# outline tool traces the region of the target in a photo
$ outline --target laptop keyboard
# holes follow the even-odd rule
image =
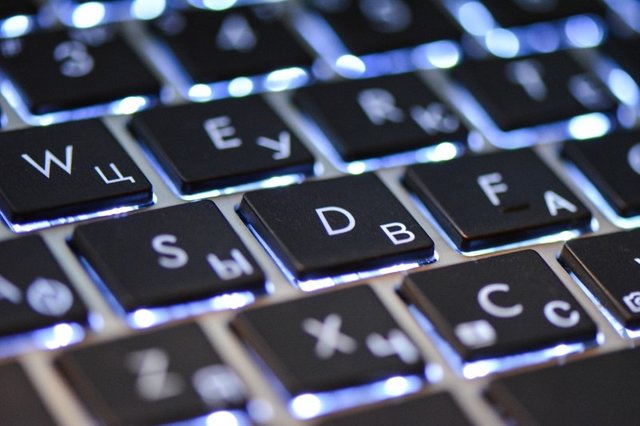
[[[6,425],[203,425],[228,426],[494,424],[635,424],[633,393],[637,387],[640,287],[634,285],[640,261],[638,252],[640,151],[636,126],[640,102],[638,0],[541,1],[523,0],[313,0],[253,1],[159,0],[46,0],[1,2],[0,10],[0,272],[0,417]]]

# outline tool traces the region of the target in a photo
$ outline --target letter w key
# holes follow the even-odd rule
[[[432,240],[378,178],[371,173],[303,184],[280,189],[258,191],[245,194],[240,206],[240,213],[271,251],[276,253],[289,272],[298,280],[340,275],[353,272],[368,271],[400,263],[415,264],[428,262],[433,257],[434,249]]]
[[[2,163],[0,170],[0,206],[5,217],[13,224],[21,224],[39,221],[48,221],[106,210],[117,207],[146,204],[152,201],[151,185],[100,120],[88,120],[39,128],[33,128],[1,133],[0,138],[0,156]]]

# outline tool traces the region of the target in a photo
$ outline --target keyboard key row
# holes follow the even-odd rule
[[[249,418],[244,411],[251,398],[241,378],[222,360],[208,338],[197,325],[189,323],[75,349],[57,357],[56,366],[96,417],[111,424],[155,424],[206,416],[210,419]],[[490,381],[484,391],[490,402],[509,420],[542,424],[579,424],[612,420],[617,424],[634,424],[626,395],[635,388],[638,359],[637,349],[614,352],[547,367],[502,375]],[[342,322],[331,314],[323,321],[313,321],[313,313],[297,317],[303,321],[295,334],[305,341],[310,352],[328,354],[321,364],[339,364],[338,359],[348,350],[370,357],[363,349],[372,348],[381,358],[374,358],[379,364],[402,366],[398,353],[408,356],[411,341],[387,340],[374,333],[365,338],[366,331],[359,321],[355,329],[365,333],[356,334],[348,321]],[[322,425],[363,424],[386,424],[390,421],[414,421],[416,417],[443,420],[448,424],[472,424],[455,399],[446,393],[414,393],[409,397],[394,398],[346,412],[336,412],[319,420]],[[0,369],[0,380],[12,388],[0,405],[0,412],[7,424],[55,424],[20,365],[6,362]],[[559,401],[563,401],[555,410],[548,409]],[[186,356],[183,349],[186,344],[191,349]],[[29,401],[29,406],[24,406],[20,401]],[[361,363],[356,369],[365,371]]]
[[[247,193],[240,207],[241,214],[277,254],[296,278],[307,278],[350,271],[347,264],[359,261],[363,269],[382,266],[391,259],[418,261],[431,258],[427,245],[421,245],[419,227],[395,206],[395,197],[371,177],[352,176],[275,190]],[[416,195],[459,251],[472,251],[521,242],[567,230],[579,232],[589,231],[593,215],[531,149],[466,156],[445,162],[408,166],[403,182]],[[22,231],[69,221],[151,204],[153,200],[152,186],[104,125],[98,119],[1,133],[0,206],[5,219],[14,230]],[[278,177],[312,175],[315,162],[313,156],[261,98],[251,97],[147,111],[135,116],[129,126],[163,166],[173,185],[180,188],[183,196],[196,195],[207,190],[229,190],[229,185],[243,185]],[[630,182],[637,178],[634,133],[618,133],[593,141],[565,144],[563,155],[578,166],[621,216],[631,216],[638,210]],[[316,238],[324,244],[331,240],[332,251],[339,259],[350,244],[360,246],[356,239],[375,234],[371,226],[382,229],[381,237],[395,246],[394,250],[370,247],[371,253],[354,258],[342,257],[342,267],[332,263],[321,265],[301,254],[307,240],[289,230],[276,230],[283,216],[309,230],[322,223]],[[384,206],[388,213],[363,225],[358,210],[370,208],[372,201]],[[251,107],[255,115],[250,117],[243,113],[244,107]],[[355,239],[341,250],[336,246],[351,238]],[[369,264],[369,256],[382,261]],[[600,159],[606,156],[612,160],[605,164]],[[300,211],[291,209],[298,202]]]
[[[292,300],[247,308],[233,317],[231,326],[238,336],[268,367],[267,379],[276,379],[286,390],[282,397],[294,417],[309,418],[429,388],[431,361],[425,358],[412,336],[406,333],[368,285],[357,285]],[[530,250],[409,274],[399,291],[432,325],[424,328],[425,333],[437,333],[466,364],[488,359],[493,363],[561,346],[565,350],[557,355],[567,356],[567,349],[577,344],[576,352],[595,344],[596,328],[593,322],[539,255]],[[97,417],[118,424],[177,421],[223,411],[230,415],[243,415],[249,399],[245,385],[220,357],[209,340],[194,323],[185,323],[115,340],[83,345],[64,352],[56,360],[57,367]],[[585,361],[569,362],[567,366],[538,369],[530,373],[512,373],[492,379],[488,391],[492,400],[512,416],[523,416],[523,409],[535,418],[548,416],[537,409],[533,400],[538,392],[523,394],[520,383],[531,384],[541,394],[559,378],[573,371],[575,365],[600,364],[614,375],[606,359],[621,357],[624,368],[630,366],[623,352]],[[424,408],[440,405],[462,422],[465,417],[450,399],[440,396],[415,396],[378,405],[381,416],[398,416],[396,404],[411,404],[412,398],[426,398]],[[584,253],[606,252],[609,244],[619,244],[619,239],[593,247],[585,246]],[[596,398],[602,394],[596,388],[586,385],[584,398]],[[363,411],[344,417],[356,420],[372,415]],[[597,243],[604,236],[572,241],[566,247],[575,242]],[[533,362],[530,357],[521,364],[503,364],[505,370]],[[337,413],[326,419],[328,423],[345,421]],[[373,390],[383,382],[389,393],[379,394]],[[343,399],[339,396],[352,389],[354,398]],[[468,377],[475,377],[469,369],[458,372]],[[484,368],[475,372],[482,375],[495,372]],[[598,263],[581,257],[580,261],[590,265]],[[318,405],[308,403],[313,398],[323,402]],[[633,307],[630,297],[624,297],[628,306]],[[454,367],[460,367],[448,356]],[[549,361],[546,355],[538,361]],[[521,403],[514,406],[513,397]],[[49,301],[56,300],[47,292]],[[368,385],[371,392],[362,392]],[[594,415],[603,416],[597,409]]]

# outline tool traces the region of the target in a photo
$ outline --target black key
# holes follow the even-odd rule
[[[594,185],[616,212],[620,216],[629,217],[640,213],[640,195],[637,190],[637,186],[640,185],[640,153],[639,132],[630,132],[628,133],[617,133],[601,137],[595,140],[584,141],[574,144],[568,143],[563,146],[563,155],[576,165]]]
[[[20,38],[7,40],[0,42],[0,67],[16,88],[22,100],[32,114],[41,114],[90,106],[118,100],[131,96],[157,96],[160,86],[158,82],[122,38],[110,28],[105,27],[90,30],[70,32],[62,30],[30,34]]]
[[[426,43],[446,39],[460,39],[461,31],[449,15],[445,14],[439,5],[429,0],[403,0],[382,2],[366,0],[340,0],[336,1],[316,0],[308,0],[309,4],[324,17],[350,52],[356,55],[360,55],[416,46]]]
[[[206,201],[149,211],[117,219],[89,224],[75,228],[71,244],[97,273],[118,302],[127,312],[144,307],[163,306],[235,291],[264,290],[264,275],[242,242],[214,204]]]
[[[293,100],[324,130],[334,147],[345,161],[358,160],[381,155],[397,153],[432,145],[445,141],[466,142],[467,132],[457,116],[426,87],[414,74],[403,74],[364,80],[353,80],[323,85],[311,86],[297,91]]]
[[[433,256],[434,251],[433,242],[413,218],[376,176],[372,174],[367,174],[307,183],[286,188],[252,192],[244,194],[240,207],[240,213],[298,280],[368,270],[401,262],[425,262]]]
[[[478,156],[463,157],[446,162],[415,165],[407,169],[405,183],[428,208],[440,225],[459,249],[469,251],[511,243],[570,229],[585,229],[590,225],[591,215],[587,209],[552,172],[532,150],[519,150],[500,152]]]
[[[399,375],[422,375],[424,367],[420,354],[413,343],[399,327],[372,290],[365,285],[336,291],[322,293],[315,296],[247,310],[239,314],[232,323],[234,327],[268,365],[292,396],[307,392],[333,390],[376,381]]]
[[[203,104],[195,104],[150,110],[137,114],[131,122],[130,127],[148,147],[161,164],[176,188],[183,194],[188,194],[237,185],[286,174],[313,174],[314,159],[309,152],[283,122],[269,107],[263,99],[257,96],[239,99],[229,99]]]
[[[169,14],[154,21],[152,28],[167,45],[186,71],[193,82],[206,83],[226,80],[241,76],[250,76],[264,73],[283,68],[307,66],[311,64],[311,57],[287,30],[281,20],[282,10],[281,5],[267,5],[254,8],[235,8],[228,11],[186,11]]]
[[[468,426],[473,425],[449,393],[443,393],[424,395],[417,397],[390,400],[372,407],[365,407],[359,411],[344,415],[337,415],[329,419],[320,422],[320,426],[387,426],[391,424],[402,425],[412,425],[424,419],[428,424],[437,425]]]
[[[493,121],[503,130],[509,130],[563,120],[579,115],[594,112],[606,112],[612,110],[616,104],[604,85],[600,82],[593,72],[583,67],[565,50],[548,54],[512,59],[495,59],[480,61],[469,61],[452,70],[454,77],[460,81],[486,110]]]
[[[86,309],[79,299],[68,278],[50,252],[41,237],[34,235],[0,242],[0,304],[2,308],[0,317],[0,335],[6,335],[29,331],[54,325],[60,323],[85,323],[87,315]]]
[[[244,407],[246,400],[245,386],[234,372],[224,364],[199,327],[194,322],[86,347],[65,353],[58,360],[58,365],[77,393],[86,403],[92,412],[106,423],[124,425],[156,424],[188,419],[223,409]]]
[[[3,425],[12,426],[32,425],[53,426],[57,424],[53,419],[30,382],[22,367],[16,363],[10,363],[0,366],[0,381],[4,390],[0,399],[0,415]]]
[[[631,401],[640,389],[640,350],[632,349],[608,354],[553,367],[502,378],[492,383],[489,388],[489,396],[516,424],[534,424],[555,426],[566,425],[594,425],[599,424],[624,425],[637,425],[637,409]]]
[[[567,1],[547,0],[482,0],[482,2],[488,9],[499,24],[504,27],[509,27],[533,24],[539,22],[556,20],[580,14],[591,14],[604,15],[606,10],[603,4],[596,0]]]
[[[578,277],[623,326],[630,329],[640,327],[640,289],[634,277],[640,277],[640,230],[615,233],[593,237],[576,239],[565,244],[560,255],[560,259],[565,266]]]
[[[538,254],[533,251],[522,251],[408,275],[401,288],[402,294],[432,322],[438,332],[459,354],[463,361],[467,361],[506,356],[574,342],[591,342],[595,339],[597,330],[593,322]]]
[[[0,205],[6,219],[15,224],[21,224],[33,221],[51,220],[124,206],[148,204],[152,201],[152,186],[103,124],[98,119],[51,126],[0,133]]]

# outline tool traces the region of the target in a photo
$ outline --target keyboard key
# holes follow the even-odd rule
[[[445,141],[466,142],[467,132],[459,118],[424,85],[414,74],[401,74],[365,80],[356,80],[306,87],[297,91],[294,98],[295,103],[320,126],[340,156],[346,161],[358,160],[388,154],[392,154],[433,145]]]
[[[40,236],[34,235],[0,242],[0,304],[2,308],[0,316],[0,335],[15,334],[52,326],[56,324],[74,322],[85,323],[87,315],[86,309],[71,285],[68,277],[62,270]]]
[[[393,265],[400,262],[424,262],[432,258],[434,251],[433,242],[413,218],[377,177],[373,173],[314,182],[310,182],[285,188],[252,192],[244,194],[240,207],[240,213],[296,278],[303,280],[366,270]]]
[[[577,166],[595,186],[602,195],[621,217],[629,217],[640,213],[640,195],[636,189],[640,182],[640,153],[639,132],[631,132],[627,133],[617,133],[600,137],[595,140],[583,141],[574,144],[568,143],[564,145],[562,154]]]
[[[376,381],[399,375],[423,375],[424,366],[420,354],[414,344],[399,327],[372,290],[365,285],[336,291],[326,292],[310,297],[246,310],[237,316],[232,324],[237,331],[267,364],[291,395],[307,392],[334,390]]]
[[[390,400],[372,407],[365,407],[359,411],[344,415],[337,415],[318,424],[322,426],[386,426],[390,424],[403,425],[411,425],[422,419],[427,419],[428,424],[436,425],[471,426],[472,424],[452,397],[446,392],[416,397]]]
[[[563,264],[568,267],[615,317],[625,328],[640,328],[640,287],[634,277],[640,277],[640,232],[636,230],[578,239],[565,243],[560,254],[560,259]]]
[[[0,381],[4,390],[0,399],[0,415],[3,425],[12,426],[31,425],[54,426],[57,424],[53,419],[40,399],[36,391],[33,387],[23,369],[18,363],[8,363],[0,366]]]
[[[88,346],[63,354],[58,360],[58,366],[76,391],[96,416],[106,423],[125,425],[156,424],[188,419],[224,409],[241,408],[246,404],[245,386],[236,374],[225,365],[197,324],[189,323]]]
[[[242,242],[214,204],[208,200],[140,213],[121,218],[84,225],[76,228],[72,238],[72,245],[97,273],[118,302],[127,312],[144,307],[164,306],[236,291],[264,290],[264,275]]]
[[[15,224],[56,219],[95,212],[117,207],[147,204],[152,201],[151,185],[103,124],[98,119],[0,133],[0,205],[6,219]]]
[[[593,72],[583,67],[565,50],[548,54],[512,59],[493,59],[481,61],[468,61],[452,70],[453,76],[463,84],[483,107],[500,129],[509,130],[563,120],[579,115],[594,112],[604,112],[612,110],[616,104],[604,85],[600,82]]]
[[[132,96],[158,96],[160,85],[138,57],[117,33],[108,27],[83,31],[67,32],[62,30],[30,34],[20,38],[0,41],[0,67],[16,88],[23,102],[32,114],[41,114],[102,104]]]
[[[543,369],[505,377],[493,382],[489,388],[489,396],[516,424],[565,425],[591,424],[632,425],[637,424],[637,409],[631,401],[640,389],[640,350],[634,349],[617,352]]]
[[[360,55],[416,46],[429,42],[447,39],[460,39],[461,31],[450,17],[435,2],[422,0],[373,1],[367,0],[339,0],[335,1],[319,0],[310,0],[306,2],[324,17],[350,52],[356,55]]]
[[[458,158],[447,162],[416,165],[409,167],[405,175],[405,183],[427,207],[456,246],[463,251],[469,251],[507,244],[567,230],[588,228],[591,220],[590,212],[531,150],[518,150]]]
[[[196,10],[170,13],[153,22],[151,27],[166,44],[185,70],[193,82],[204,83],[228,80],[240,76],[249,76],[262,74],[282,68],[309,66],[312,60],[309,55],[286,29],[280,18],[283,12],[282,5],[265,5],[255,8],[236,8],[226,11],[200,11]]]
[[[567,1],[547,0],[482,0],[482,2],[488,9],[499,24],[504,27],[509,27],[533,24],[539,22],[556,20],[580,14],[591,14],[604,15],[606,10],[603,4],[596,0]]]
[[[561,344],[594,341],[597,330],[595,324],[536,252],[532,251],[523,251],[431,270],[409,275],[402,284],[401,293],[424,315],[433,323],[438,334],[450,344],[465,362],[489,358],[502,357],[546,348]]]
[[[253,182],[271,177],[289,174],[313,174],[314,158],[299,140],[258,95],[239,99],[227,99],[204,104],[194,104],[148,110],[135,115],[129,127],[148,147],[161,164],[176,188],[183,194],[189,194]]]

